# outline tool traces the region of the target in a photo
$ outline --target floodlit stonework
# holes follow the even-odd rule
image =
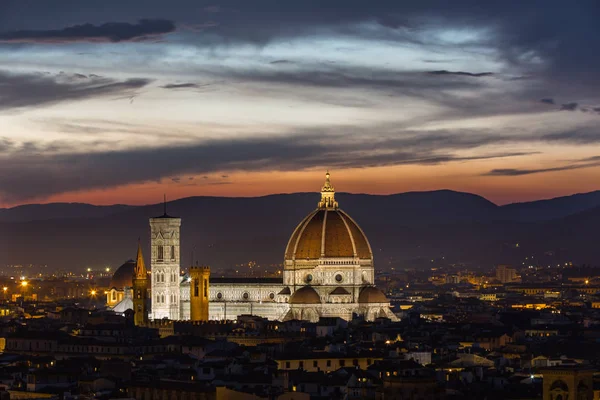
[[[241,314],[251,314],[274,320],[290,320],[294,319],[316,321],[321,317],[339,317],[349,321],[355,313],[370,321],[383,316],[396,321],[386,295],[374,286],[374,271],[373,254],[368,239],[357,223],[339,207],[328,172],[317,208],[308,214],[292,233],[284,254],[284,268],[281,278],[209,278],[208,291],[208,320],[236,319]],[[151,235],[151,319],[187,320],[191,318],[191,293],[193,278],[188,275],[180,276],[180,233],[181,219],[169,216],[166,212],[163,216],[150,219]],[[120,294],[108,293],[108,301]]]
[[[169,216],[165,211],[164,215],[150,219],[151,237],[151,314],[153,319],[166,319],[176,320],[180,319],[180,301],[181,297],[180,288],[181,279],[180,274],[180,233],[181,219]]]

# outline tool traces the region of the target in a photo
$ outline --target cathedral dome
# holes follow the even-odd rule
[[[316,210],[312,212],[297,226],[288,243],[285,254],[285,260],[314,260],[322,258],[355,257],[362,259],[372,259],[372,253],[369,243],[363,231],[350,216],[338,208],[338,204],[335,200],[333,187],[330,182],[330,176],[327,172],[326,181],[321,192],[321,200]]]
[[[115,271],[111,280],[110,284],[110,288],[115,288],[121,290],[126,287],[133,287],[133,278],[136,262],[133,260],[128,260]]]
[[[359,303],[389,303],[389,301],[383,292],[376,288],[372,286],[367,286],[361,290],[358,300]]]
[[[321,300],[319,295],[312,287],[308,286],[304,286],[293,293],[289,301],[290,304],[321,304]]]

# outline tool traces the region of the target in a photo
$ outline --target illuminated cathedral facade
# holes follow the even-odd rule
[[[193,297],[199,293],[208,297],[208,315],[202,314],[202,319],[219,320],[227,319],[232,320],[245,313],[265,317],[272,320],[301,320],[316,321],[321,317],[339,317],[349,321],[356,314],[370,320],[380,317],[398,319],[391,311],[389,301],[383,293],[374,286],[374,273],[373,252],[366,236],[357,223],[346,213],[340,209],[335,197],[335,191],[327,172],[317,208],[309,213],[294,230],[285,250],[282,278],[210,278],[207,270],[192,269],[197,277],[181,274],[180,253],[180,235],[181,219],[170,216],[165,212],[162,216],[150,219],[151,243],[151,267],[149,296],[151,304],[149,315],[151,319],[185,320],[198,318],[190,304],[201,299]],[[118,288],[113,286],[107,295],[107,302],[119,295]],[[115,273],[115,277],[127,276],[128,272],[120,273],[121,268],[134,269],[131,265],[126,263]],[[112,306],[118,309],[119,303]]]

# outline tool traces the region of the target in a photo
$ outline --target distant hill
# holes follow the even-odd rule
[[[531,221],[536,221],[549,220],[564,217],[590,209],[600,205],[600,191],[596,191],[588,193],[579,194],[551,199],[530,202],[509,204],[501,207],[504,218],[512,220]]]
[[[600,220],[600,192],[596,192],[536,202],[498,206],[478,195],[442,190],[430,192],[415,192],[383,196],[339,193],[335,195],[341,207],[351,215],[366,232],[375,253],[377,265],[404,263],[412,264],[415,260],[442,257],[463,262],[494,263],[503,260],[515,262],[528,252],[563,252],[579,262],[600,263],[597,239]],[[50,204],[25,206],[0,210],[0,264],[47,264],[52,268],[80,268],[110,265],[115,267],[135,255],[137,237],[142,238],[148,255],[149,218],[162,214],[162,204],[143,206],[115,206],[101,207],[84,204]],[[182,218],[182,262],[187,266],[194,260],[220,268],[254,260],[262,264],[280,263],[289,237],[302,218],[316,207],[319,197],[317,193],[296,193],[249,198],[191,197],[169,202],[168,213]]]
[[[135,207],[124,205],[98,206],[82,203],[51,203],[49,204],[32,204],[19,206],[12,208],[0,208],[0,222],[17,222],[68,218],[93,218],[102,217]]]

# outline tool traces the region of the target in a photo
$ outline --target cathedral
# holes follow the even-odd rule
[[[251,314],[274,320],[298,320],[317,321],[321,317],[339,317],[349,321],[354,314],[371,321],[378,317],[397,318],[391,311],[389,301],[384,294],[374,286],[374,267],[371,247],[364,232],[350,216],[339,208],[328,172],[317,207],[304,218],[292,233],[284,253],[282,278],[210,278],[210,270],[206,267],[191,267],[188,274],[182,275],[180,261],[180,233],[181,219],[167,214],[150,219],[151,245],[150,274],[140,267],[141,249],[138,250],[138,260],[125,263],[115,272],[107,297],[107,305],[117,312],[133,309],[138,315],[140,309],[151,320],[167,319],[172,320],[233,320],[243,314]],[[141,298],[144,284],[148,290]]]

